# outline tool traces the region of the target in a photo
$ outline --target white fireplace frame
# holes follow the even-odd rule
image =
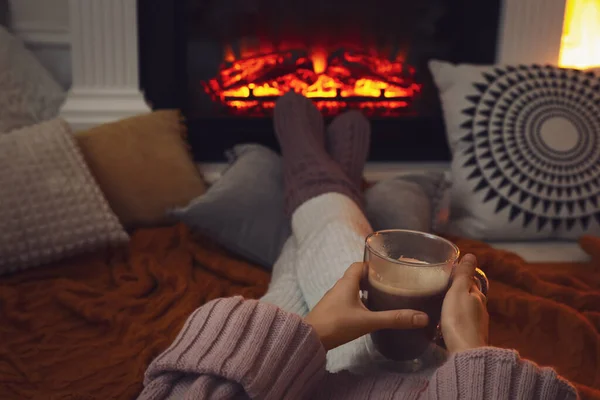
[[[61,116],[76,130],[86,129],[94,126],[150,111],[139,86],[137,0],[69,0],[69,13],[72,77],[72,84],[66,101],[61,110]]]
[[[82,129],[145,112],[150,110],[139,87],[138,58],[137,0],[69,0],[69,13],[73,82],[67,99],[60,114],[77,130]],[[500,64],[530,63],[557,64],[559,53],[566,0],[503,0],[498,38],[496,62]],[[398,167],[387,163],[369,164],[368,171],[369,178],[378,179],[398,172]],[[403,169],[446,169],[447,163],[416,163]],[[205,166],[209,180],[217,178],[222,167],[217,164]]]

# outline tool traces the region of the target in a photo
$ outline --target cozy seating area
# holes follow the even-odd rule
[[[540,0],[495,0],[486,5],[470,0],[428,1],[414,9],[406,2],[381,2],[380,6],[403,7],[407,15],[394,27],[378,7],[366,8],[363,22],[351,4],[340,15],[362,29],[360,36],[339,21],[326,31],[334,6],[308,9],[295,0],[285,7],[275,0],[218,3],[191,0],[168,5],[162,2],[68,0],[49,5],[36,0],[0,2],[0,399],[134,399],[142,392],[147,367],[174,342],[191,313],[214,299],[235,296],[259,300],[282,273],[274,267],[295,232],[289,210],[285,163],[273,129],[273,110],[282,95],[292,91],[310,100],[323,116],[327,130],[342,113],[355,113],[368,122],[371,142],[361,187],[362,209],[372,231],[400,229],[435,233],[457,245],[462,255],[473,253],[488,278],[489,346],[511,349],[542,367],[550,367],[574,385],[582,399],[600,399],[600,71],[600,59],[583,61],[564,39],[586,21],[568,19],[594,11],[600,25],[600,1],[551,0],[542,16]],[[43,13],[61,23],[66,31],[47,29],[46,39],[26,27]],[[305,31],[309,20],[312,33],[295,41],[297,33]],[[460,29],[447,21],[464,16]],[[314,31],[327,38],[316,45]],[[548,43],[539,42],[542,26]],[[290,22],[281,26],[272,22],[278,18]],[[481,21],[467,22],[477,14]]]

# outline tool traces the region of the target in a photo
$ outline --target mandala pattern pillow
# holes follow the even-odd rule
[[[600,79],[591,72],[562,69],[550,66],[488,66],[456,65],[432,60],[430,67],[440,93],[449,143],[453,154],[452,169],[452,233],[481,239],[496,240],[541,239],[551,238],[576,239],[583,233],[600,234]]]

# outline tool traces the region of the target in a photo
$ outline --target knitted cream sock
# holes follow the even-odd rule
[[[363,171],[369,152],[371,132],[370,123],[363,114],[356,110],[352,110],[335,117],[327,129],[326,135],[328,152],[354,184],[359,188],[362,183]]]
[[[289,92],[278,100],[274,112],[274,120],[275,130],[280,144],[283,157],[286,210],[291,215],[296,208],[308,200],[324,193],[338,192],[345,195],[362,206],[362,198],[359,188],[351,182],[341,169],[339,165],[334,162],[326,152],[324,144],[324,133],[319,130],[318,112],[312,102],[304,97],[293,92]]]

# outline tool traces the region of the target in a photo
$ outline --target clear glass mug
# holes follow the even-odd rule
[[[443,300],[451,282],[453,269],[460,255],[458,247],[450,241],[432,234],[408,230],[386,230],[373,233],[366,238],[364,260],[368,267],[368,273],[361,283],[361,295],[366,307],[373,311],[381,311],[393,309],[413,309],[425,312],[429,317],[429,324],[425,328],[410,330],[382,330],[371,333],[371,337],[376,349],[386,358],[395,361],[398,368],[415,371],[425,364],[422,358],[431,347],[439,333],[439,325]],[[474,278],[482,291],[487,295],[488,282],[484,273],[478,269]]]

